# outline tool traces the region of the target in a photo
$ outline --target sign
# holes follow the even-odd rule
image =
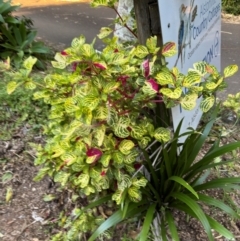
[[[167,59],[169,69],[175,66],[184,74],[187,74],[188,69],[193,67],[193,63],[204,61],[215,66],[220,72],[221,38],[221,0],[158,0],[163,42],[165,43],[171,41],[175,42],[177,44],[178,54],[175,56]],[[177,127],[181,119],[184,118],[181,133],[185,132],[188,127],[196,128],[202,115],[199,105],[200,105],[201,98],[199,98],[196,107],[191,111],[184,110],[179,106],[172,108],[172,113],[174,129]]]

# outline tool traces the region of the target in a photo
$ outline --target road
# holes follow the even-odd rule
[[[26,7],[27,3],[18,13],[18,15],[24,15],[31,18],[34,22],[34,25],[38,31],[38,35],[42,38],[56,44],[64,44],[68,47],[74,37],[78,37],[82,34],[86,36],[88,42],[92,41],[101,27],[110,25],[116,14],[111,9],[105,8],[101,8],[95,9],[91,8],[87,2],[81,2],[68,4],[66,2],[60,2],[57,0],[35,0],[37,4],[38,2],[45,3],[41,6],[35,7],[31,6]],[[232,64],[238,64],[240,67],[240,24],[237,24],[222,22],[222,54],[221,58],[222,64],[222,69],[226,66]],[[218,95],[221,99],[225,99],[228,93],[236,93],[240,91],[240,70],[237,74],[227,80],[229,86],[227,90]],[[97,41],[95,45],[97,49],[102,49],[102,42]],[[48,5],[49,1],[54,1],[54,4]],[[21,1],[28,2],[27,0],[19,0]]]

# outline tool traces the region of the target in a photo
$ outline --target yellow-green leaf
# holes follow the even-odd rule
[[[162,48],[162,55],[165,57],[170,57],[174,56],[177,52],[176,48],[176,44],[173,42],[169,42],[165,44],[164,44]]]
[[[130,140],[125,140],[121,141],[121,142],[119,146],[119,150],[125,155],[128,155],[131,151],[134,146],[135,146],[134,142],[133,142]]]
[[[199,75],[199,73],[193,71],[189,71],[185,78],[184,78],[183,82],[183,86],[185,87],[189,87],[193,85],[197,84],[201,82],[201,75]]]
[[[23,66],[28,70],[32,70],[33,65],[37,62],[37,58],[31,56],[29,57],[23,62]]]
[[[166,142],[170,140],[171,138],[171,134],[170,130],[162,127],[157,128],[154,132],[154,138],[159,141],[162,142]]]
[[[204,112],[205,112],[209,111],[214,104],[215,102],[215,97],[213,96],[212,96],[205,98],[200,104],[200,109]]]
[[[142,59],[146,57],[149,53],[147,48],[146,47],[142,45],[138,45],[135,50],[135,55],[140,58]]]
[[[238,70],[238,66],[236,65],[229,65],[231,66],[227,66],[224,70],[224,75],[225,79],[227,77],[229,77],[235,74]]]
[[[163,69],[165,70],[161,70],[161,72],[157,74],[155,78],[156,78],[157,82],[161,85],[166,85],[170,84],[172,85],[174,84],[174,80],[173,76],[171,72],[168,71],[170,70]]]
[[[13,93],[18,86],[20,84],[16,83],[18,82],[12,81],[8,83],[7,86],[7,93],[9,94]]]
[[[12,199],[13,193],[12,187],[8,187],[7,190],[6,194],[5,199],[7,203]]]
[[[179,87],[175,89],[165,88],[160,89],[160,92],[165,96],[172,99],[176,99],[180,98],[182,93],[182,89]]]
[[[180,101],[180,103],[183,109],[188,110],[192,110],[196,105],[196,101],[198,97],[199,96],[195,93],[188,93],[190,94],[186,94]]]
[[[114,30],[108,27],[103,27],[100,29],[100,33],[97,35],[99,39],[102,39],[110,35],[113,31]]]

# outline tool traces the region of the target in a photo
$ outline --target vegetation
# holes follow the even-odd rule
[[[227,12],[228,13],[235,15],[240,15],[240,1],[238,0],[223,0],[222,3],[223,10]]]
[[[47,57],[50,53],[50,50],[41,42],[35,40],[37,33],[37,31],[33,29],[33,24],[31,20],[25,17],[20,18],[12,15],[13,12],[17,10],[20,7],[11,5],[11,1],[5,1],[1,0],[0,3],[0,58],[3,59],[11,58],[12,63],[15,67],[19,68],[22,62],[26,57],[30,56],[34,56],[38,59],[35,67],[41,68],[45,68],[42,61],[47,59]]]
[[[72,190],[75,195],[75,207],[71,213],[60,213],[59,224],[62,231],[52,237],[51,241],[72,241],[86,238],[90,241],[112,239],[115,225],[124,222],[128,223],[139,222],[141,229],[135,240],[149,240],[151,235],[157,240],[180,240],[174,220],[174,210],[179,210],[200,221],[205,230],[209,240],[214,240],[212,230],[216,231],[228,239],[235,238],[232,233],[205,212],[203,207],[207,205],[218,208],[234,219],[239,219],[239,214],[223,201],[210,196],[209,189],[222,189],[228,191],[239,189],[240,177],[211,177],[211,169],[234,162],[235,158],[225,161],[215,161],[223,155],[240,148],[240,142],[235,142],[221,146],[219,137],[210,143],[206,152],[200,157],[199,153],[208,140],[209,135],[218,113],[218,107],[214,110],[209,122],[196,130],[190,129],[185,133],[181,133],[181,121],[175,133],[170,130],[171,119],[163,115],[162,106],[169,108],[178,105],[187,110],[194,109],[198,98],[202,96],[200,107],[203,112],[208,112],[215,104],[214,92],[225,88],[225,79],[235,73],[238,69],[237,65],[226,66],[222,77],[215,67],[204,62],[195,63],[185,76],[175,67],[169,70],[164,59],[177,53],[175,44],[170,42],[159,48],[156,37],[149,38],[145,45],[126,46],[119,44],[116,37],[109,38],[112,30],[104,27],[98,36],[107,45],[101,53],[94,49],[94,42],[88,45],[83,36],[74,39],[71,46],[60,53],[56,54],[49,74],[40,75],[32,73],[32,69],[38,60],[31,56],[24,60],[22,65],[16,70],[11,69],[9,60],[1,63],[1,70],[8,70],[4,75],[4,82],[8,94],[19,96],[33,108],[39,107],[43,116],[39,124],[44,126],[46,144],[36,146],[37,152],[36,165],[43,165],[35,179],[36,181],[48,175],[64,189]],[[4,108],[10,108],[14,113],[15,109],[29,113],[32,109],[15,105],[16,101],[13,97],[6,97]],[[112,7],[115,2],[104,0],[93,1],[94,6],[107,5]],[[104,206],[112,211],[108,215],[102,214],[100,210]],[[183,144],[179,139],[183,136],[187,137]],[[21,121],[32,116],[22,115]],[[46,197],[46,201],[52,201],[51,196]],[[184,93],[181,88],[187,88]],[[43,123],[46,115],[47,122]],[[6,94],[2,92],[2,99]],[[7,120],[5,116],[1,121]]]

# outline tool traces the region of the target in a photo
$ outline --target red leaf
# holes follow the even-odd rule
[[[86,155],[89,157],[94,157],[95,155],[95,160],[93,161],[97,161],[102,155],[102,151],[96,148],[90,148],[89,150],[88,148]]]
[[[93,65],[97,68],[102,69],[100,70],[105,70],[106,68],[106,67],[99,63],[94,63]]]
[[[149,64],[149,60],[148,59],[144,61],[142,65],[143,65],[144,73],[145,78],[147,78],[149,76],[150,70]]]
[[[150,83],[151,86],[153,90],[155,90],[157,93],[159,89],[159,87],[157,83],[154,79],[150,79],[146,82]]]

